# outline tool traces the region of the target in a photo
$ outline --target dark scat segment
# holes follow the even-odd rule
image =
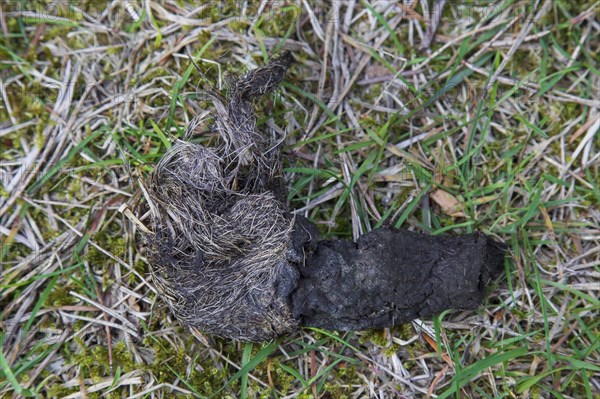
[[[306,266],[299,269],[301,276],[298,289],[292,294],[293,314],[301,319],[301,324],[328,329],[345,331],[387,327],[422,317],[428,317],[449,309],[475,309],[482,303],[487,283],[501,272],[504,259],[504,249],[483,234],[476,234],[457,237],[445,236],[430,236],[397,229],[378,229],[360,237],[357,243],[345,240],[332,240],[319,242],[317,249],[306,258]]]

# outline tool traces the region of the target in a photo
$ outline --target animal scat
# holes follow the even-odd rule
[[[284,203],[285,195],[279,152],[273,150],[274,142],[258,131],[251,101],[254,97],[272,92],[284,77],[291,63],[291,54],[286,53],[266,66],[229,81],[229,93],[225,96],[213,91],[208,93],[214,107],[214,130],[219,133],[222,142],[210,148],[184,141],[177,141],[158,163],[148,183],[148,189],[154,234],[147,234],[150,264],[154,282],[173,312],[183,323],[220,336],[242,340],[263,341],[292,332],[302,325],[339,330],[351,330],[386,327],[418,317],[428,317],[448,309],[473,309],[480,305],[489,282],[501,272],[505,254],[505,246],[480,233],[463,236],[431,236],[390,228],[380,228],[361,236],[356,243],[346,240],[318,241],[316,226],[300,216],[291,217]],[[188,133],[210,115],[205,111],[191,122]]]

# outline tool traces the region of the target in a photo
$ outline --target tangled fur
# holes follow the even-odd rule
[[[290,244],[293,222],[278,194],[282,182],[278,151],[270,151],[273,142],[258,131],[251,101],[254,97],[271,92],[283,78],[292,60],[287,52],[266,66],[230,81],[227,98],[212,90],[207,93],[214,106],[214,126],[222,140],[219,146],[210,148],[179,140],[158,163],[149,181],[148,191],[151,202],[153,233],[147,236],[151,269],[154,281],[175,315],[184,323],[221,336],[243,340],[265,340],[297,329],[297,322],[290,309],[289,296],[298,278],[298,272],[290,262],[300,258]],[[187,130],[192,130],[198,121],[194,121]]]

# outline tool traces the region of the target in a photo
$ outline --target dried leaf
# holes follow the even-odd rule
[[[462,209],[463,209],[462,205],[456,197],[449,193],[440,189],[437,189],[430,194],[431,199],[435,202],[440,206],[443,213],[453,217],[462,217],[466,216]]]

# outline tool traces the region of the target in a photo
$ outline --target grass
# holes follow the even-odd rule
[[[233,1],[198,3],[182,1],[82,2],[11,1],[1,3],[0,76],[0,397],[117,398],[189,397],[206,398],[381,398],[600,398],[599,284],[600,252],[599,93],[597,4],[590,1],[501,1],[490,4],[445,2],[442,9],[427,2],[340,2],[335,7],[319,2],[269,2],[246,5]],[[291,49],[297,62],[276,96],[258,102],[261,128],[286,132],[285,152],[290,205],[318,224],[323,236],[352,238],[384,224],[437,234],[482,231],[508,242],[511,256],[505,271],[478,312],[453,312],[379,331],[340,333],[311,328],[263,345],[223,340],[183,326],[173,319],[153,287],[136,227],[119,208],[135,209],[143,199],[139,183],[185,127],[207,104],[198,93],[206,83],[187,59],[186,45],[210,82],[220,87],[224,76],[261,65],[275,50]],[[193,139],[202,142],[214,140],[210,133]]]

